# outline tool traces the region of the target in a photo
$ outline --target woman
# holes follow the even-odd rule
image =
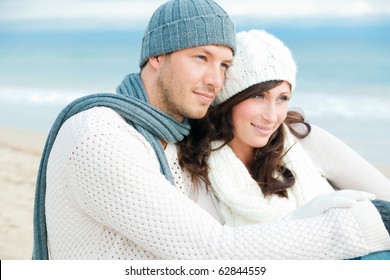
[[[194,182],[203,181],[216,197],[221,219],[224,224],[235,226],[273,221],[292,218],[313,216],[335,207],[345,207],[349,200],[332,196],[343,195],[332,188],[363,190],[375,193],[379,199],[390,199],[390,181],[338,140],[318,127],[308,125],[301,114],[288,110],[288,104],[295,86],[296,66],[289,50],[280,40],[263,31],[253,30],[237,34],[238,50],[231,67],[228,71],[225,86],[215,100],[215,107],[211,108],[207,117],[200,121],[193,121],[191,135],[179,146],[179,158],[181,166],[188,171]],[[388,204],[383,201],[374,201],[374,205],[386,215]],[[346,165],[340,169],[336,165],[343,160]],[[351,172],[353,176],[345,176]],[[329,203],[333,198],[335,203]]]

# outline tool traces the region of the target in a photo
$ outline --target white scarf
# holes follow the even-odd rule
[[[283,159],[283,162],[288,169],[292,171],[295,177],[296,181],[295,185],[287,190],[288,198],[282,198],[276,195],[272,195],[265,198],[258,184],[253,179],[244,165],[228,145],[218,150],[211,153],[209,160],[210,169],[209,178],[215,194],[219,201],[220,211],[225,223],[229,225],[234,226],[272,221],[281,219],[298,207],[309,200],[326,191],[333,190],[330,184],[321,175],[301,145],[285,126],[286,138],[284,148],[286,152],[290,147],[290,149]],[[211,144],[213,148],[219,147],[223,142],[217,141]]]

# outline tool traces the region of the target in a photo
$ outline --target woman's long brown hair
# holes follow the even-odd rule
[[[200,180],[204,182],[208,189],[211,185],[208,175],[209,171],[208,158],[212,151],[210,143],[216,140],[222,140],[223,144],[220,148],[227,144],[234,138],[232,122],[232,108],[239,103],[249,98],[270,90],[281,84],[284,81],[269,81],[252,86],[215,107],[211,107],[205,117],[199,120],[189,120],[191,127],[191,132],[184,140],[178,143],[178,153],[180,166],[188,171],[195,185]],[[281,125],[270,138],[267,144],[263,148],[254,148],[255,158],[250,167],[250,173],[252,177],[258,184],[265,196],[275,194],[281,197],[287,197],[287,189],[291,187],[295,184],[295,178],[293,173],[283,165],[282,159],[286,152],[284,149],[285,133]],[[284,122],[294,136],[301,139],[307,136],[310,132],[311,128],[309,124],[305,122],[303,115],[297,112],[289,111]],[[307,128],[305,133],[300,133],[293,129],[291,124],[303,123]]]

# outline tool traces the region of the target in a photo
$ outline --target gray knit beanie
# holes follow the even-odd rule
[[[234,25],[225,11],[217,4],[211,0],[172,0],[161,5],[154,13],[151,18],[144,35],[141,52],[140,66],[141,68],[150,57],[168,53],[179,50],[204,45],[221,45],[230,47],[234,54],[236,46]]]
[[[289,82],[293,91],[296,84],[296,77],[297,67],[290,50],[283,42],[271,34],[263,30],[251,30],[241,32],[237,34],[237,51],[231,66],[226,73],[226,79],[222,89],[214,101],[214,105],[220,104],[228,99],[253,85],[263,82],[274,80],[283,80]]]

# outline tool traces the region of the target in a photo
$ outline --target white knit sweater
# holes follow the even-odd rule
[[[50,256],[54,259],[340,259],[363,255],[376,250],[390,249],[389,237],[372,225],[380,218],[374,207],[370,204],[363,203],[351,210],[332,210],[323,215],[295,221],[286,221],[234,228],[222,225],[181,191],[171,185],[160,172],[158,161],[149,143],[114,111],[108,108],[98,107],[79,113],[67,121],[60,130],[50,155],[47,173],[46,214]],[[179,174],[174,174],[176,181],[187,180]]]
[[[289,152],[283,157],[284,165],[290,169],[294,174],[296,181],[295,185],[287,190],[288,198],[283,198],[276,195],[272,195],[265,197],[256,181],[252,178],[247,169],[241,161],[234,153],[232,149],[227,145],[211,153],[209,160],[210,171],[209,176],[212,188],[218,199],[219,206],[225,224],[233,226],[267,222],[279,220],[285,217],[296,209],[317,196],[322,193],[334,191],[332,187],[318,171],[308,155],[303,149],[301,145],[292,134],[286,131],[285,150]],[[220,140],[212,143],[213,148],[218,148],[223,144]]]
[[[273,221],[283,218],[296,209],[320,194],[334,190],[327,180],[339,182],[337,188],[352,188],[376,193],[381,198],[387,200],[390,189],[390,181],[366,162],[344,144],[320,128],[313,126],[314,137],[308,143],[315,141],[312,150],[308,150],[317,160],[317,165],[313,162],[311,157],[303,147],[301,140],[296,138],[286,127],[285,149],[286,153],[282,160],[285,166],[293,172],[296,181],[293,187],[287,189],[288,199],[273,195],[265,197],[257,183],[251,176],[244,165],[229,146],[222,146],[223,142],[217,141],[212,143],[213,148],[217,150],[210,155],[209,162],[210,170],[209,177],[213,190],[217,197],[219,206],[224,223],[233,226]],[[334,171],[332,167],[337,164],[339,170]],[[326,166],[329,172],[324,172],[322,166]],[[328,173],[333,174],[333,178],[329,178]],[[351,185],[348,181],[353,181],[355,185]],[[315,136],[320,134],[321,138]],[[327,145],[325,149],[323,142]],[[336,161],[339,163],[331,164]],[[315,148],[318,144],[319,148]]]

